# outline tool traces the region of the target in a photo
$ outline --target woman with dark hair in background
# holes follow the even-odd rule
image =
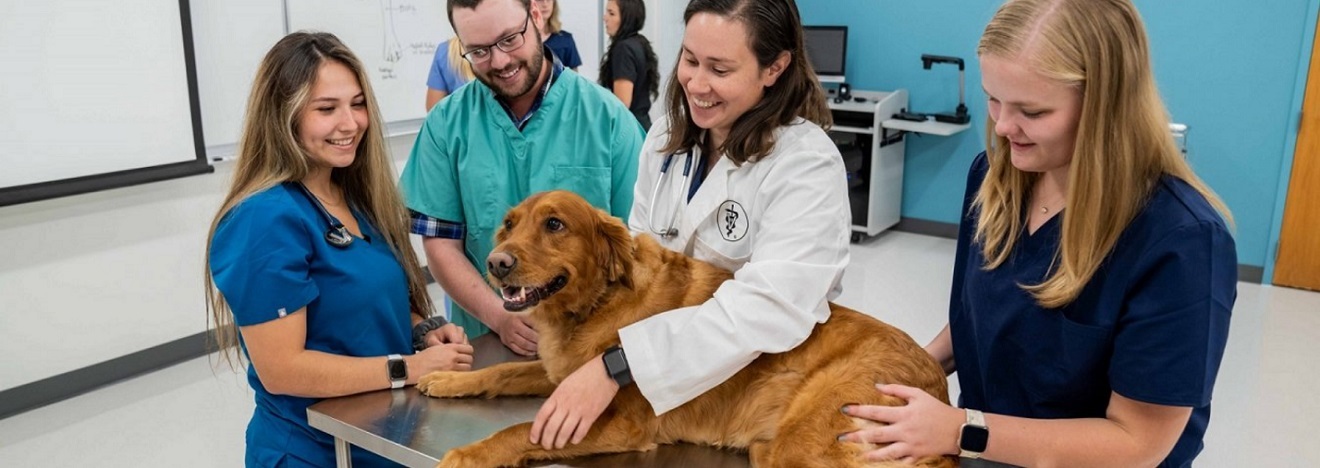
[[[658,60],[647,38],[639,32],[645,24],[646,8],[642,0],[608,0],[604,17],[606,32],[612,41],[603,58],[598,83],[612,90],[637,118],[644,129],[649,131],[651,124],[649,113],[652,99],[658,95],[659,76],[658,71]]]

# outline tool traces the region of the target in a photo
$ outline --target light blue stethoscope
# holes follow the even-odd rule
[[[690,190],[692,164],[694,156],[693,151],[689,150],[684,152],[686,154],[684,168],[682,173],[683,179],[682,189],[674,190],[674,194],[667,227],[663,229],[656,229],[655,205],[659,203],[659,193],[661,188],[667,185],[669,174],[669,169],[676,153],[669,153],[665,158],[660,169],[660,176],[653,190],[652,203],[649,214],[651,231],[663,238],[677,237],[678,231],[675,227],[681,207],[683,203],[684,189]]]

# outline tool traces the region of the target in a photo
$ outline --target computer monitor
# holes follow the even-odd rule
[[[845,82],[847,37],[848,30],[846,26],[804,26],[804,41],[808,58],[814,70],[821,82]]]

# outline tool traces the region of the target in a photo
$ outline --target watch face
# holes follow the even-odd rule
[[[625,371],[628,369],[626,358],[619,352],[611,350],[604,355],[604,360],[609,374],[613,376]]]
[[[391,380],[407,380],[407,367],[405,362],[401,359],[389,360],[388,366],[389,376]]]
[[[980,453],[985,451],[988,443],[988,428],[970,425],[963,425],[961,429],[961,436],[959,440],[960,449],[966,451]]]

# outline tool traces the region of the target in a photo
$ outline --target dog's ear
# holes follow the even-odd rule
[[[607,280],[611,282],[621,282],[625,287],[632,288],[631,278],[634,258],[633,251],[633,240],[630,232],[623,222],[604,211],[597,209],[597,229],[599,236],[596,246],[596,255],[600,262],[602,269],[606,272]]]

